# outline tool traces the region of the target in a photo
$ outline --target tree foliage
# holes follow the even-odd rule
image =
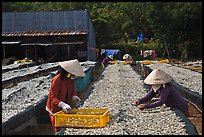
[[[163,36],[165,36],[167,44],[170,50],[176,49],[181,59],[194,58],[202,58],[202,2],[2,2],[2,12],[13,12],[36,11],[61,11],[78,10],[82,10],[87,9],[91,17],[96,33],[96,42],[98,47],[117,47],[115,48],[121,47],[126,48],[128,36],[131,34],[137,35],[141,30],[143,32],[145,37],[149,38],[153,37],[160,43],[158,44],[163,44],[164,42]]]

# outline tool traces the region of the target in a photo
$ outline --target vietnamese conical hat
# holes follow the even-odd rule
[[[123,59],[127,59],[129,56],[129,54],[125,54],[123,57]]]
[[[109,55],[108,57],[113,60],[113,55]]]
[[[79,77],[84,77],[85,75],[85,74],[78,60],[76,59],[67,61],[59,62],[59,65],[68,72]]]
[[[154,84],[164,84],[170,82],[172,79],[172,77],[163,71],[159,69],[155,69],[145,78],[144,83],[151,85]]]

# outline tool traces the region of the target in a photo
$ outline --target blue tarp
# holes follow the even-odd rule
[[[139,43],[140,41],[141,43],[144,39],[143,33],[141,31],[138,36]]]
[[[115,56],[113,55],[119,51],[120,50],[110,50],[106,49],[105,51],[106,55],[106,57],[110,55],[111,55]]]

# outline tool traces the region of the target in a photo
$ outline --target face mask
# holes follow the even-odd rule
[[[152,89],[154,90],[155,93],[161,86],[161,84],[154,84],[156,85],[152,85]]]

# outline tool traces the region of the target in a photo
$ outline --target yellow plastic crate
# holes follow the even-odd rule
[[[115,64],[119,61],[115,60],[117,61],[110,61],[107,63],[111,64]]]
[[[20,63],[29,62],[34,62],[32,60],[28,60],[24,59],[20,61],[22,62]]]
[[[165,60],[160,60],[159,59],[158,64],[163,63],[169,63],[169,60],[167,59],[163,59]]]
[[[141,64],[146,65],[152,64],[152,60],[144,60],[140,61]]]
[[[123,65],[132,64],[132,61],[121,61],[121,62]]]
[[[101,128],[106,126],[106,122],[107,124],[110,120],[109,121],[110,114],[109,110],[105,108],[103,109],[96,108],[94,108],[89,109],[72,109],[70,113],[68,114],[64,113],[64,111],[60,111],[54,114],[55,122],[55,126],[58,127],[72,127],[89,128]]]

